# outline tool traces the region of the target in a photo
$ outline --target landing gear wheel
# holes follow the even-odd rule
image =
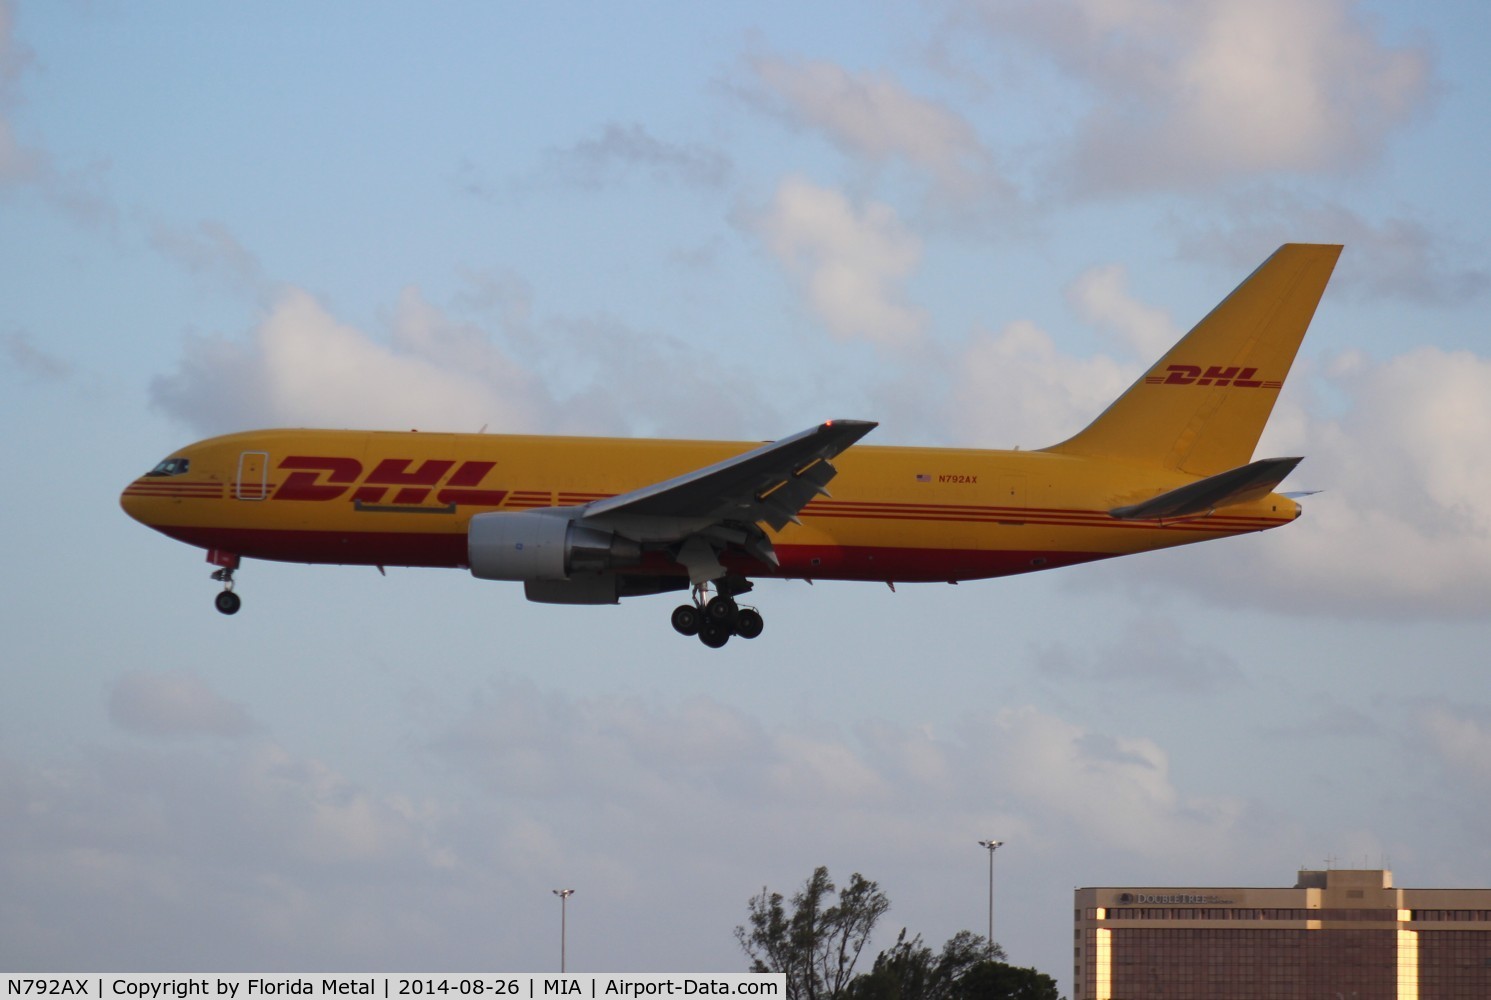
[[[241,598],[231,590],[223,590],[215,597],[215,605],[218,611],[225,615],[232,615],[237,613],[241,606]]]
[[[759,636],[764,628],[764,620],[760,613],[751,608],[742,608],[737,613],[734,628],[735,634],[746,639],[753,639]]]
[[[712,621],[720,624],[729,629],[733,628],[739,609],[733,598],[723,595],[717,595],[709,601],[705,608],[705,614]]]
[[[707,647],[717,649],[723,647],[729,640],[731,632],[728,627],[716,621],[706,620],[700,627],[698,634],[700,641]]]
[[[685,636],[693,636],[698,634],[703,620],[703,616],[700,609],[691,604],[679,605],[671,614],[671,624],[676,631]]]

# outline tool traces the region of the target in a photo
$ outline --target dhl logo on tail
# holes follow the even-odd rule
[[[1259,380],[1255,378],[1258,368],[1254,367],[1241,368],[1236,366],[1226,367],[1212,365],[1204,369],[1198,365],[1172,364],[1166,366],[1164,375],[1146,375],[1145,384],[1194,385],[1224,387],[1230,385],[1239,388],[1281,388],[1283,380]]]

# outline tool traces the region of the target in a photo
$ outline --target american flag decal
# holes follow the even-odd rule
[[[917,482],[924,483],[929,483],[933,480],[930,474],[916,474],[915,479]]]

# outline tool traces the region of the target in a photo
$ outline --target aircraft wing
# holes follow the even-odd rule
[[[1217,508],[1260,498],[1269,494],[1302,460],[1301,456],[1260,460],[1204,478],[1161,494],[1143,502],[1111,509],[1110,516],[1125,520],[1146,520],[1181,517],[1200,513]]]
[[[877,426],[877,422],[856,420],[829,420],[817,426],[761,446],[721,462],[667,480],[588,504],[584,514],[587,519],[621,516],[657,517],[757,523],[764,522],[777,531],[797,520],[797,514],[812,498],[825,492],[824,486],[837,473],[830,461]]]

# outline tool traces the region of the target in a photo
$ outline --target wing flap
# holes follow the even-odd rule
[[[1150,520],[1183,517],[1267,496],[1302,460],[1301,456],[1260,460],[1195,481],[1139,503],[1110,509],[1110,516],[1123,520]]]
[[[824,488],[837,472],[831,460],[877,426],[877,422],[856,420],[831,420],[723,461],[665,481],[595,502],[586,507],[585,518],[593,519],[620,516],[679,518],[768,523],[775,531],[797,520],[797,513]]]

